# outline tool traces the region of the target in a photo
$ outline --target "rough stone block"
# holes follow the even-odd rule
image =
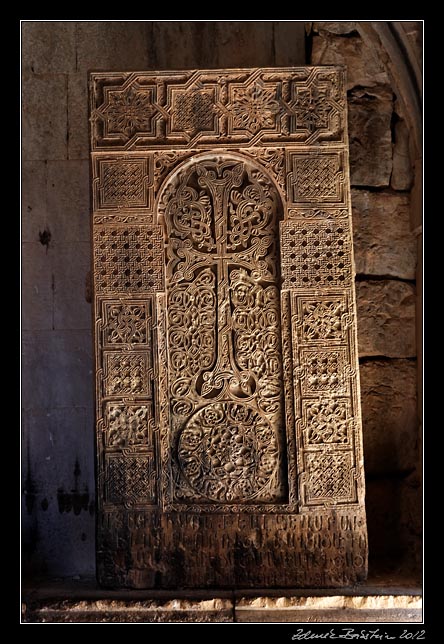
[[[371,50],[359,36],[337,37],[329,33],[324,33],[313,37],[311,65],[342,65],[347,67],[347,89],[360,86],[367,87],[373,87],[377,85],[390,85],[388,76],[378,59],[373,54]]]
[[[51,330],[53,326],[53,306],[54,302],[53,279],[53,270],[52,255],[48,254],[46,247],[39,242],[24,242],[22,246],[22,327],[23,331],[34,330]]]
[[[150,64],[149,47],[147,40],[147,31],[149,23],[143,21],[127,22],[122,21],[112,22],[89,21],[76,23],[77,35],[77,71],[86,73],[91,70],[98,71],[103,70],[112,71],[148,69]],[[184,49],[175,42],[175,47],[180,50]]]
[[[52,238],[53,242],[57,244],[70,241],[90,241],[90,224],[91,220],[89,190],[89,162],[85,160],[68,160],[70,161],[48,162],[47,198],[48,202],[48,219],[50,223]]]
[[[22,70],[39,74],[44,74],[56,72],[71,72],[76,70],[76,45],[75,41],[76,23],[65,21],[24,21],[22,25]]]
[[[24,73],[22,85],[23,108],[22,117],[22,150],[23,160],[44,160],[65,159],[67,155],[67,76],[63,74],[53,74],[37,75],[30,73]]]
[[[89,159],[89,153],[88,114],[88,77],[86,72],[83,72],[69,75],[68,86],[68,131],[69,135],[68,146],[68,155],[69,159]]]
[[[405,21],[401,23],[412,48],[417,58],[419,65],[422,66],[423,50],[423,23],[420,21]]]
[[[93,409],[93,393],[94,389],[92,343],[91,332],[87,331],[24,331],[22,341],[22,404],[24,408],[60,407],[81,406]]]
[[[351,194],[352,204],[354,250],[356,270],[357,274],[398,277],[404,279],[414,280],[416,269],[416,240],[410,229],[410,209],[409,196],[390,192],[374,192],[354,189]]]
[[[384,361],[376,360],[363,363],[360,367],[361,397],[363,424],[365,470],[367,474],[378,475],[396,472],[405,472],[415,468],[418,461],[418,428],[416,383],[417,375],[417,366],[415,361],[401,359]]]
[[[415,311],[416,295],[414,286],[408,283],[392,280],[369,280],[356,283],[358,334],[358,340],[359,356],[381,356],[397,358],[416,357],[415,320]]]
[[[91,311],[91,304],[86,301],[85,278],[90,268],[91,257],[90,242],[72,242],[70,243],[58,243],[54,251],[56,255],[54,261],[54,329],[81,329],[90,330],[92,324]]]
[[[389,186],[392,169],[392,137],[391,130],[392,106],[392,93],[380,88],[376,90],[367,90],[357,89],[350,94],[348,100],[348,113],[350,157],[351,186],[364,186],[385,187]]]
[[[348,34],[353,32],[357,30],[356,22],[338,21],[334,22],[314,22],[312,27],[314,32],[321,33],[325,32],[332,33],[338,35]]]
[[[47,223],[47,203],[46,192],[47,166],[45,161],[23,161],[22,166],[21,182],[22,188],[22,241],[33,242],[39,241],[39,232],[45,230]]]
[[[394,132],[395,140],[393,150],[393,164],[391,180],[391,187],[396,190],[410,190],[413,178],[413,170],[409,150],[409,138],[408,129],[404,121],[401,120],[396,123]]]

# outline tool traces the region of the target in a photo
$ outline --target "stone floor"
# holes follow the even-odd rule
[[[22,623],[247,623],[420,623],[422,619],[422,595],[420,583],[417,579],[401,577],[374,576],[361,586],[339,590],[311,589],[223,590],[176,590],[172,591],[152,590],[107,590],[99,588],[93,579],[36,580],[24,583],[22,589]]]

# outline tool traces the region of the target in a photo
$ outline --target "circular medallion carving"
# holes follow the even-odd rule
[[[267,420],[251,407],[235,402],[222,401],[211,403],[198,410],[188,421],[179,437],[178,458],[183,473],[193,490],[201,496],[213,501],[240,502],[252,499],[266,500],[272,496],[272,488],[278,464],[278,448],[275,433]]]

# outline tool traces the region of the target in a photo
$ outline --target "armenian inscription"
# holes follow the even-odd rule
[[[98,579],[105,586],[143,588],[202,587],[341,587],[366,579],[367,551],[353,265],[344,71],[335,67],[92,73],[89,79],[92,176],[98,499]]]

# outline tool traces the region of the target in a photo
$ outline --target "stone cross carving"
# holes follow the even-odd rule
[[[98,499],[98,576],[101,584],[113,587],[333,587],[353,584],[366,578],[367,550],[353,264],[344,71],[336,67],[92,73],[90,77],[90,109],[92,173]]]

